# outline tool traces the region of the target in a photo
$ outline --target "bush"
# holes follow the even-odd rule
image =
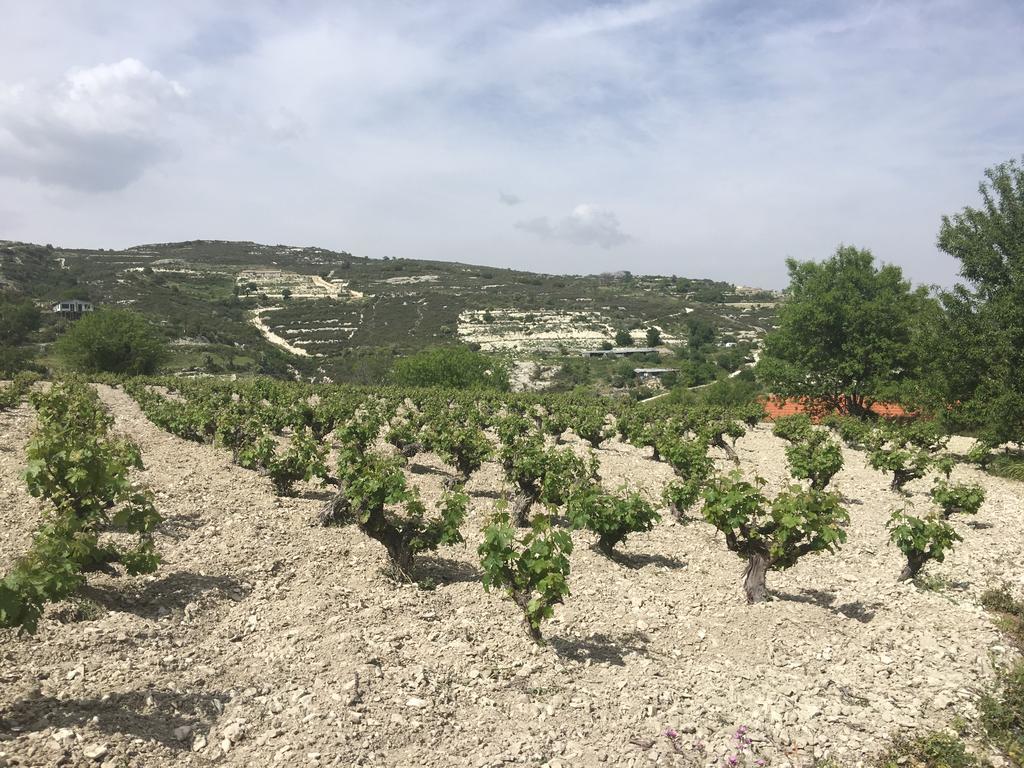
[[[966,751],[964,743],[958,737],[945,733],[934,733],[911,740],[903,739],[896,742],[875,764],[880,768],[974,768],[980,765],[976,757]]]
[[[947,519],[953,514],[965,514],[972,515],[977,513],[985,498],[984,488],[976,484],[951,484],[941,479],[936,481],[930,493],[933,501],[941,507],[943,518]]]
[[[411,579],[415,555],[425,551],[432,551],[442,544],[454,544],[463,541],[459,528],[464,518],[469,499],[460,485],[447,492],[442,502],[439,518],[429,521],[425,520],[426,509],[415,489],[407,485],[401,467],[401,461],[395,457],[383,458],[368,452],[355,461],[351,455],[341,455],[338,466],[340,491],[331,504],[330,522],[355,523],[363,533],[381,543],[385,548],[398,578]]]
[[[142,315],[127,310],[106,308],[89,313],[74,323],[56,344],[57,354],[68,368],[85,374],[108,373],[135,375],[153,374],[166,356],[166,341]]]
[[[152,494],[133,485],[129,472],[143,468],[138,446],[107,435],[112,419],[102,408],[94,391],[82,382],[56,383],[47,393],[33,393],[32,402],[37,411],[39,427],[26,448],[28,463],[25,479],[29,492],[52,503],[52,514],[34,536],[29,552],[18,560],[0,584],[0,627],[16,627],[34,633],[45,603],[67,598],[83,584],[85,573],[98,570],[111,571],[113,563],[121,564],[129,574],[151,573],[158,565],[151,534],[161,520],[153,505]]]
[[[807,479],[814,490],[824,490],[835,474],[842,469],[844,461],[840,446],[823,431],[813,430],[803,439],[795,442],[786,449],[786,455],[792,476],[796,479]]]
[[[612,557],[614,546],[625,541],[627,534],[650,531],[661,517],[639,493],[621,491],[617,494],[606,493],[599,486],[593,485],[574,495],[567,503],[567,513],[574,526],[592,531],[598,536],[598,549],[607,556]]]
[[[523,612],[528,633],[535,642],[541,642],[541,622],[553,615],[554,606],[560,604],[569,593],[568,580],[570,565],[568,558],[573,548],[571,538],[567,532],[553,530],[547,515],[539,514],[534,517],[530,531],[518,540],[506,513],[500,511],[484,531],[484,539],[478,550],[483,574],[484,589],[502,588]]]
[[[495,389],[506,392],[510,387],[508,371],[502,362],[496,358],[472,351],[462,346],[447,346],[428,349],[396,361],[391,371],[391,381],[399,386],[420,387],[441,387],[457,389]]]
[[[997,690],[982,697],[979,703],[982,725],[989,740],[1006,753],[1014,765],[1024,765],[1024,662],[1018,660],[1012,668],[1001,676]]]
[[[780,417],[774,423],[772,432],[775,436],[787,441],[793,443],[806,439],[811,435],[813,428],[811,420],[809,416],[805,414],[792,414],[794,415]]]
[[[946,552],[952,549],[954,543],[963,540],[946,521],[931,517],[923,519],[908,515],[898,509],[893,513],[886,527],[890,530],[890,540],[906,556],[907,562],[899,577],[900,582],[915,577],[929,560],[943,561]]]
[[[767,598],[765,579],[768,570],[780,570],[793,566],[802,556],[819,551],[835,551],[846,539],[844,525],[850,520],[836,495],[794,486],[780,494],[770,504],[760,490],[766,482],[758,477],[753,484],[742,480],[735,471],[730,477],[716,479],[704,492],[704,515],[706,520],[725,534],[727,547],[747,562],[742,583],[749,603],[762,602]]]

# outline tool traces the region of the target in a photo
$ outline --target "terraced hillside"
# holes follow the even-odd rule
[[[358,361],[390,357],[423,347],[461,341],[513,356],[562,356],[612,340],[617,330],[632,330],[635,342],[642,345],[646,328],[657,327],[666,345],[686,338],[688,323],[700,317],[734,341],[756,341],[773,322],[774,295],[711,281],[672,277],[639,277],[624,273],[595,276],[546,275],[462,264],[401,259],[369,259],[313,247],[271,246],[245,242],[194,241],[140,246],[120,251],[72,249],[0,241],[0,285],[43,302],[75,297],[103,305],[130,306],[158,321],[175,342],[177,368],[211,366],[224,370],[300,371],[344,376]]]

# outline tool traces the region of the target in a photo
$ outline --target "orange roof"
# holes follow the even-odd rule
[[[825,415],[826,408],[821,404],[816,404],[803,399],[787,399],[770,396],[762,401],[768,419],[773,420],[785,416],[806,413],[815,418]],[[897,403],[888,403],[876,402],[870,408],[871,413],[884,418],[907,418],[915,415],[915,413],[907,410]]]

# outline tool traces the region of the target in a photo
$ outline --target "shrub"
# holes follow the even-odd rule
[[[561,604],[569,593],[568,580],[570,565],[568,558],[572,551],[572,540],[567,532],[554,530],[547,515],[539,514],[534,517],[530,531],[518,540],[506,513],[500,511],[484,531],[484,538],[478,550],[483,574],[484,589],[489,591],[493,588],[503,589],[522,611],[529,635],[536,642],[543,640],[540,629],[542,621],[552,616],[555,605]]]
[[[998,589],[988,589],[981,595],[981,603],[984,608],[999,615],[997,625],[1019,646],[1024,648],[1024,602],[1014,598],[1005,585]]]
[[[620,489],[618,494],[607,493],[597,485],[592,485],[573,495],[567,503],[567,514],[575,527],[589,530],[598,535],[598,549],[607,556],[611,557],[615,546],[624,541],[630,533],[650,531],[661,518],[653,506],[638,493]]]
[[[946,552],[952,549],[954,543],[963,540],[946,521],[931,517],[923,519],[908,515],[903,511],[898,510],[893,513],[886,527],[890,530],[890,540],[906,556],[907,562],[899,577],[900,582],[915,577],[929,560],[943,562]]]
[[[792,443],[807,439],[814,430],[810,417],[806,414],[792,414],[794,415],[780,417],[774,423],[772,432],[775,436]]]
[[[840,446],[828,437],[827,432],[812,430],[806,437],[795,442],[786,449],[786,455],[791,474],[796,479],[807,479],[814,490],[823,490],[835,475],[842,469],[844,461]]]
[[[133,375],[145,375],[154,373],[166,355],[166,342],[156,329],[143,317],[137,313],[121,309],[103,308],[87,314],[73,324],[56,344],[56,350],[63,363],[72,370],[87,374],[110,373]]]
[[[985,490],[978,484],[951,484],[947,481],[941,479],[936,481],[930,493],[933,501],[941,507],[943,519],[947,519],[953,514],[961,514],[972,515],[977,513],[985,498]]]
[[[279,451],[276,440],[271,435],[264,435],[255,444],[239,453],[238,463],[243,467],[258,469],[270,478],[278,495],[291,496],[294,482],[309,481],[313,476],[323,477],[327,471],[325,460],[326,456],[326,446],[319,444],[308,428],[302,428],[294,433],[284,451]]]
[[[686,510],[695,504],[714,468],[713,460],[707,455],[707,444],[699,439],[683,439],[669,433],[660,437],[657,442],[657,451],[661,458],[672,467],[678,479],[669,483],[663,491],[663,500],[677,519],[682,519]]]
[[[401,461],[396,457],[383,458],[371,453],[365,453],[357,460],[349,462],[339,460],[339,481],[341,490],[332,502],[331,522],[356,523],[361,531],[384,546],[398,578],[411,579],[415,556],[421,552],[435,550],[439,545],[457,543],[463,541],[459,528],[464,518],[469,499],[460,486],[446,492],[438,519],[425,521],[426,509],[415,490],[407,485],[401,467]]]
[[[843,416],[833,415],[826,418],[823,423],[836,431],[841,439],[849,448],[862,449],[866,447],[869,442],[873,428],[871,422],[855,416]]]
[[[597,459],[591,454],[588,459],[581,458],[570,448],[545,448],[542,436],[526,420],[515,418],[502,422],[498,429],[502,442],[499,455],[507,480],[518,489],[512,508],[512,521],[519,526],[528,526],[529,509],[538,501],[550,507],[556,507],[566,502],[576,490],[592,481],[597,471]],[[515,429],[525,429],[527,431],[516,434]]]
[[[29,492],[52,503],[51,516],[35,535],[28,553],[18,560],[0,584],[0,625],[35,632],[45,603],[69,597],[84,581],[85,572],[111,569],[112,564],[121,564],[130,575],[153,572],[158,562],[151,534],[161,520],[153,505],[151,493],[135,486],[129,477],[130,471],[143,468],[139,448],[129,441],[110,438],[107,433],[113,419],[104,411],[93,390],[81,382],[56,383],[48,392],[32,393],[32,403],[38,413],[38,428],[26,449],[28,464],[25,479]]]
[[[509,388],[508,370],[500,360],[468,349],[462,346],[445,346],[428,349],[396,361],[391,372],[391,380],[397,385],[415,387],[441,387],[457,389],[495,389],[506,392]]]
[[[821,551],[835,551],[846,539],[844,525],[850,520],[836,495],[794,486],[780,494],[770,504],[760,490],[766,482],[760,477],[753,484],[742,480],[735,471],[731,476],[718,478],[705,489],[704,518],[725,534],[727,547],[747,562],[742,583],[749,603],[766,600],[766,575],[768,570],[780,570],[793,566],[804,555]]]
[[[480,426],[466,413],[461,414],[447,414],[442,418],[433,419],[426,429],[425,444],[433,450],[448,464],[456,468],[464,484],[471,476],[493,453],[493,447]]]

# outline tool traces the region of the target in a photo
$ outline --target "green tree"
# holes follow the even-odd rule
[[[73,324],[56,345],[58,354],[64,364],[71,369],[88,374],[101,372],[140,375],[153,374],[166,355],[166,341],[150,322],[137,313],[124,309],[104,308],[88,314]]]
[[[510,388],[508,370],[499,359],[472,351],[462,346],[447,346],[428,349],[396,361],[391,372],[392,381],[401,386],[462,388],[476,389],[485,388],[506,391]]]
[[[765,353],[758,366],[758,376],[775,395],[810,399],[829,408],[862,415],[880,398],[902,398],[917,380],[923,364],[918,331],[931,301],[924,288],[913,290],[897,265],[875,266],[871,251],[841,245],[830,259],[820,263],[787,260],[790,279],[789,295],[780,308],[778,328],[767,336]]]
[[[646,342],[648,347],[656,347],[661,345],[662,341],[660,330],[656,327],[651,326],[646,333]]]
[[[621,347],[625,347],[632,346],[633,342],[632,336],[628,330],[621,329],[616,332],[614,339],[615,345]]]
[[[940,358],[940,395],[945,403],[957,403],[956,413],[967,422],[982,429],[984,437],[994,443],[1024,440],[1024,255],[1024,158],[1019,162],[1012,160],[987,170],[979,189],[983,204],[978,209],[967,207],[951,217],[944,216],[938,238],[938,248],[960,261],[960,276],[965,280],[940,296],[945,312],[941,329],[941,344],[933,345]]]
[[[709,321],[702,318],[693,318],[688,321],[688,348],[692,351],[698,351],[710,345],[714,342],[715,334],[715,326]]]

